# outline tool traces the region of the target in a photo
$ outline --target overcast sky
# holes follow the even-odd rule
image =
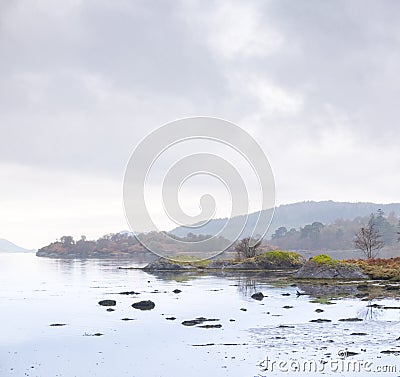
[[[36,1],[0,0],[0,236],[28,248],[37,248],[65,234],[92,238],[127,228],[122,205],[122,179],[126,163],[132,150],[149,132],[174,119],[197,115],[221,117],[239,125],[256,138],[269,158],[275,175],[278,204],[306,200],[400,202],[399,154],[400,118],[400,1],[320,1],[206,1],[40,0]]]

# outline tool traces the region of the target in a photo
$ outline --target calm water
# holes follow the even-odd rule
[[[145,262],[97,260],[55,260],[36,257],[30,254],[4,254],[0,255],[0,376],[135,376],[139,377],[200,376],[238,376],[301,375],[305,374],[277,367],[278,361],[300,363],[315,362],[321,369],[311,375],[377,375],[377,368],[396,367],[398,372],[378,373],[393,376],[400,375],[399,357],[395,354],[385,355],[381,351],[398,350],[400,331],[400,310],[372,308],[359,298],[331,298],[328,305],[325,298],[317,300],[309,295],[296,296],[296,290],[303,290],[304,286],[292,286],[275,275],[222,275],[216,276],[196,275],[152,275],[139,270],[118,270],[118,266],[140,266]],[[361,363],[372,362],[371,372],[335,372],[328,368],[331,360],[345,363],[349,360]],[[201,317],[220,319],[206,324],[222,324],[221,328],[210,329],[182,326],[182,321]],[[132,303],[149,299],[155,302],[155,310],[141,311],[131,307]],[[115,311],[109,312],[97,302],[103,299],[117,300]],[[400,306],[400,302],[395,298],[373,301],[386,306]],[[256,301],[249,296],[259,290],[267,296],[263,301]],[[359,322],[342,322],[338,319],[356,317],[364,320]],[[135,296],[119,295],[123,291],[133,291],[141,293]],[[341,357],[345,349],[358,354],[345,358]],[[328,323],[310,323],[311,319],[330,319]],[[273,368],[265,371],[267,357]],[[177,294],[171,292],[177,288],[183,292]],[[49,326],[56,323],[66,326]],[[317,314],[316,309],[325,310]],[[177,320],[166,320],[173,316]],[[98,332],[103,336],[92,336]]]

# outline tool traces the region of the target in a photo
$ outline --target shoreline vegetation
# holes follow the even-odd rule
[[[97,240],[87,240],[85,236],[76,241],[70,236],[64,236],[52,243],[39,249],[35,255],[39,257],[60,258],[125,258],[147,255],[151,256],[155,255],[149,251],[139,242],[137,237],[130,232],[119,232],[105,235]],[[233,247],[227,248],[232,242],[222,237],[213,237],[210,235],[201,235],[197,236],[190,233],[185,237],[180,237],[164,232],[154,232],[145,233],[138,236],[143,244],[150,245],[154,249],[173,257],[187,253],[187,243],[190,242],[194,244],[212,238],[207,246],[212,250],[204,250],[204,252],[211,252],[214,250],[222,250],[227,249],[228,253],[233,251]]]
[[[39,257],[75,259],[100,258],[122,258],[143,257],[152,261],[141,269],[145,271],[173,271],[180,272],[191,271],[196,272],[216,270],[221,271],[255,271],[259,272],[268,271],[286,271],[295,279],[334,279],[339,280],[354,279],[400,281],[400,257],[360,259],[335,259],[325,254],[320,254],[307,259],[298,252],[281,250],[267,250],[265,245],[261,246],[257,254],[251,257],[238,259],[233,246],[229,251],[215,258],[198,261],[189,254],[178,250],[170,254],[172,259],[158,258],[143,247],[134,236],[129,233],[119,233],[105,236],[96,241],[88,241],[83,237],[76,242],[70,237],[66,236],[55,242],[38,250],[36,254]],[[148,236],[156,240],[157,233]],[[123,267],[127,269],[138,269],[134,267]]]
[[[353,218],[340,206],[334,214],[338,217],[335,221],[328,220],[325,213],[321,208],[314,214],[326,222],[314,221],[310,223],[304,223],[296,228],[288,226],[288,222],[279,222],[274,232],[268,233],[260,244],[261,251],[282,250],[303,251],[313,255],[323,252],[328,253],[340,259],[350,259],[357,255],[356,249],[362,251],[367,258],[376,256],[397,257],[398,253],[400,237],[400,219],[392,209],[387,216],[381,208],[367,216],[355,216],[358,212],[353,209],[349,212],[353,214]],[[88,240],[83,235],[79,240],[75,240],[70,236],[64,236],[52,243],[38,250],[36,255],[40,257],[67,258],[96,258],[133,257],[139,254],[150,254],[141,244],[147,245],[153,250],[158,250],[160,255],[167,255],[172,258],[183,254],[198,253],[207,253],[212,254],[216,250],[225,250],[225,257],[236,252],[236,248],[240,242],[234,243],[224,236],[215,236],[215,232],[208,233],[205,229],[203,234],[188,233],[184,236],[176,234],[176,230],[169,232],[156,231],[135,235],[131,232],[126,231],[107,234],[96,240]],[[323,205],[330,207],[339,203],[313,203],[319,206]],[[287,206],[292,208],[292,215],[295,219],[301,213],[295,211],[293,206]],[[243,232],[243,239],[250,238]],[[343,210],[339,217],[339,208]],[[302,204],[310,206],[311,202]]]
[[[366,259],[353,259],[353,255],[342,258],[334,258],[326,254],[319,254],[308,258],[296,251],[289,251],[249,237],[233,242],[223,237],[214,237],[210,235],[196,235],[189,232],[184,238],[165,232],[155,232],[143,233],[137,236],[130,232],[108,234],[95,241],[88,241],[84,235],[77,242],[70,236],[64,236],[55,242],[38,250],[37,257],[80,259],[97,258],[123,258],[142,257],[151,262],[141,269],[145,271],[200,271],[205,270],[242,271],[287,271],[295,279],[334,279],[338,280],[361,279],[400,281],[400,257],[382,258],[375,258],[384,246],[388,246],[397,255],[400,232],[398,231],[400,222],[393,212],[387,218],[382,210],[378,209],[377,214],[372,213],[367,219],[357,218],[338,230],[339,222],[335,222],[335,232],[331,232],[330,226],[315,222],[298,230],[292,229],[288,232],[283,226],[277,229],[269,242],[281,242],[286,239],[296,239],[302,246],[305,241],[314,246],[320,244],[329,235],[335,234],[335,239],[342,239],[345,233],[342,228],[346,229],[347,235],[343,238],[348,240],[353,233],[353,246],[365,255]],[[226,250],[213,258],[200,260],[199,256],[212,255],[214,250]],[[155,255],[149,252],[143,245],[147,245],[166,257],[156,259]],[[207,244],[207,250],[198,248]],[[362,226],[355,232],[356,226]]]
[[[288,272],[288,277],[297,280],[367,280],[384,280],[390,282],[400,282],[400,257],[392,258],[381,258],[366,260],[361,259],[357,260],[336,260],[325,254],[321,254],[305,260],[303,256],[295,252],[291,252],[276,250],[262,253],[252,258],[240,261],[232,259],[207,260],[197,261],[191,261],[182,257],[182,261],[162,258],[148,264],[144,267],[120,267],[120,269],[139,269],[148,272],[199,272],[210,271],[241,272],[255,272],[284,271]]]

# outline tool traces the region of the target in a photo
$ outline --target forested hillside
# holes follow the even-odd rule
[[[370,218],[368,215],[364,217],[357,217],[352,220],[337,219],[332,224],[324,224],[321,222],[314,222],[303,227],[289,229],[285,227],[280,227],[272,234],[271,241],[267,241],[272,244],[284,249],[317,250],[345,250],[354,249],[354,241],[355,233],[362,227],[366,226]],[[378,210],[374,218],[376,228],[380,235],[380,239],[384,242],[386,248],[398,248],[398,241],[400,228],[399,219],[393,211],[387,216],[382,210]]]
[[[274,217],[265,239],[270,239],[275,230],[281,227],[285,227],[289,230],[292,228],[298,229],[314,222],[319,222],[325,225],[334,223],[337,220],[352,220],[361,217],[365,217],[382,209],[384,213],[389,214],[393,212],[396,216],[400,216],[400,203],[388,204],[366,203],[357,203],[326,201],[317,202],[312,201],[282,205],[276,208]],[[188,232],[199,234],[216,234],[223,226],[228,219],[216,219],[209,222],[206,226],[199,228],[194,228],[178,227],[171,232],[180,237],[186,236]],[[235,225],[236,223],[238,228],[241,224],[240,217],[234,217],[232,222],[233,227],[222,232],[221,235],[229,239],[233,237],[237,232]],[[244,230],[242,237],[250,236],[257,219],[258,212],[249,215],[247,226]],[[270,216],[271,210],[261,211],[261,216]],[[257,229],[256,233],[264,233],[264,229]]]

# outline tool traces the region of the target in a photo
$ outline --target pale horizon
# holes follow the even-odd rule
[[[0,233],[0,239],[4,239],[26,249],[31,250],[35,250],[47,245],[48,244],[55,241],[65,235],[71,236],[77,241],[83,234],[88,238],[86,239],[95,240],[105,235],[111,233],[115,233],[127,231],[131,231],[129,227],[127,222],[125,222],[125,227],[117,228],[100,233],[95,230],[91,233],[80,232],[72,233],[60,232],[56,237],[52,239],[44,238],[43,242],[37,245],[30,244],[29,241],[26,243],[4,237]],[[275,208],[282,206],[307,202],[328,202],[332,201],[338,203],[361,203],[380,204],[384,205],[391,204],[396,204],[400,203],[400,202],[383,202],[361,201],[354,201],[342,200],[338,201],[330,199],[313,200],[312,199],[308,200],[303,200],[287,203],[277,204]],[[176,227],[162,230],[165,231],[171,231]],[[249,215],[253,213],[252,211]],[[396,214],[399,216],[400,214]]]

